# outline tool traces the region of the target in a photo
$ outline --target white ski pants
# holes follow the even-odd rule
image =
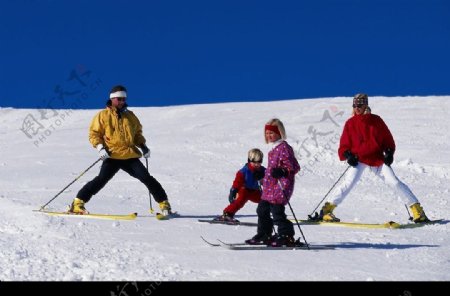
[[[362,163],[358,163],[357,167],[350,167],[346,173],[345,177],[343,181],[339,186],[335,188],[330,196],[327,201],[333,204],[338,205],[342,202],[356,184],[360,179],[364,171],[368,169],[396,191],[404,203],[409,206],[415,203],[419,202],[415,195],[411,191],[408,186],[399,180],[390,166],[384,165],[384,164],[378,167],[372,167]]]

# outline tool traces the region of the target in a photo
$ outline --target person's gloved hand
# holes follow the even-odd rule
[[[104,146],[102,145],[104,144],[98,144],[96,147],[97,151],[98,149],[99,156],[103,161],[110,157],[108,152]]]
[[[350,152],[349,150],[348,150],[344,152],[344,156],[347,160],[347,162],[350,166],[355,167],[357,166],[359,161],[358,162],[358,157]]]
[[[271,176],[274,178],[278,179],[284,177],[288,176],[287,175],[287,171],[285,169],[281,168],[273,168],[271,172]]]
[[[234,188],[232,188],[230,189],[229,198],[229,202],[232,203],[236,198],[236,197],[238,190]]]
[[[390,148],[389,148],[384,151],[384,163],[388,166],[389,166],[393,163],[394,157],[393,158],[394,151]]]
[[[144,144],[143,143],[140,147],[142,151],[143,157],[145,158],[149,158],[150,156],[150,149]]]
[[[253,173],[254,179],[258,181],[262,179],[263,177],[264,179],[265,171],[263,169],[259,169],[257,170]]]

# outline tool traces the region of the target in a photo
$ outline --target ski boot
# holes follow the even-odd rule
[[[235,219],[233,214],[225,212],[224,211],[223,215],[217,217],[212,220],[215,221],[221,221],[226,222],[239,223],[239,220]]]
[[[168,200],[166,200],[161,202],[160,201],[159,206],[160,208],[163,216],[169,216],[173,214],[172,209],[171,211],[171,206]]]
[[[336,207],[336,205],[326,202],[322,208],[320,212],[319,219],[319,221],[330,222],[340,222],[340,219],[336,217],[333,213],[333,211]]]
[[[85,207],[85,201],[82,200],[78,198],[75,198],[72,203],[68,211],[69,213],[78,214],[89,214]]]
[[[268,245],[272,242],[273,238],[271,234],[256,234],[253,238],[246,240],[245,243],[249,245]]]
[[[426,216],[422,207],[420,204],[421,203],[416,203],[410,206],[410,207],[413,214],[413,219],[412,217],[413,222],[418,223],[425,223],[430,221],[427,216]]]
[[[301,245],[297,245],[297,243],[303,244],[298,241],[296,241],[294,237],[289,235],[278,235],[270,242],[267,245],[271,247],[296,247]]]

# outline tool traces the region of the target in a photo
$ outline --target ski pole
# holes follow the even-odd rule
[[[307,242],[302,230],[301,229],[298,219],[297,219],[292,207],[288,199],[285,195],[284,193],[284,189],[279,179],[278,180],[278,184],[281,190],[282,190],[282,194],[283,196],[286,200],[292,213],[298,227],[303,238],[308,249],[309,251],[310,249],[308,242]]]
[[[49,204],[55,199],[70,186],[79,179],[89,170],[101,160],[103,160],[100,158],[97,160],[84,171],[70,183],[53,197],[53,198],[44,205],[42,206],[41,207],[39,211],[41,211]]]
[[[314,213],[315,213],[318,208],[326,198],[330,192],[331,192],[341,179],[346,173],[350,167],[351,166],[348,166],[338,179],[333,185],[323,198],[318,204],[309,216],[307,217],[311,218],[313,214]]]
[[[150,213],[153,214],[154,212],[154,210],[152,206],[152,196],[149,190],[149,195],[150,209]],[[147,171],[149,171],[148,166],[148,158],[146,158],[146,165]]]

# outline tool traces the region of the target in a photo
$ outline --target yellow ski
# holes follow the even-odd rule
[[[331,222],[319,221],[299,220],[300,225],[319,225],[339,227],[363,228],[379,228],[400,229],[415,228],[424,226],[441,222],[444,220],[440,219],[438,220],[433,220],[429,222],[423,223],[412,223],[402,224],[392,221],[384,223],[369,223],[347,222]],[[289,220],[295,223],[294,218]]]
[[[86,214],[75,214],[67,212],[60,212],[41,210],[33,210],[36,212],[40,212],[49,215],[54,216],[75,217],[80,218],[95,219],[116,220],[132,220],[136,219],[137,215],[137,213],[125,214],[126,215],[108,214],[96,214],[92,213]]]

